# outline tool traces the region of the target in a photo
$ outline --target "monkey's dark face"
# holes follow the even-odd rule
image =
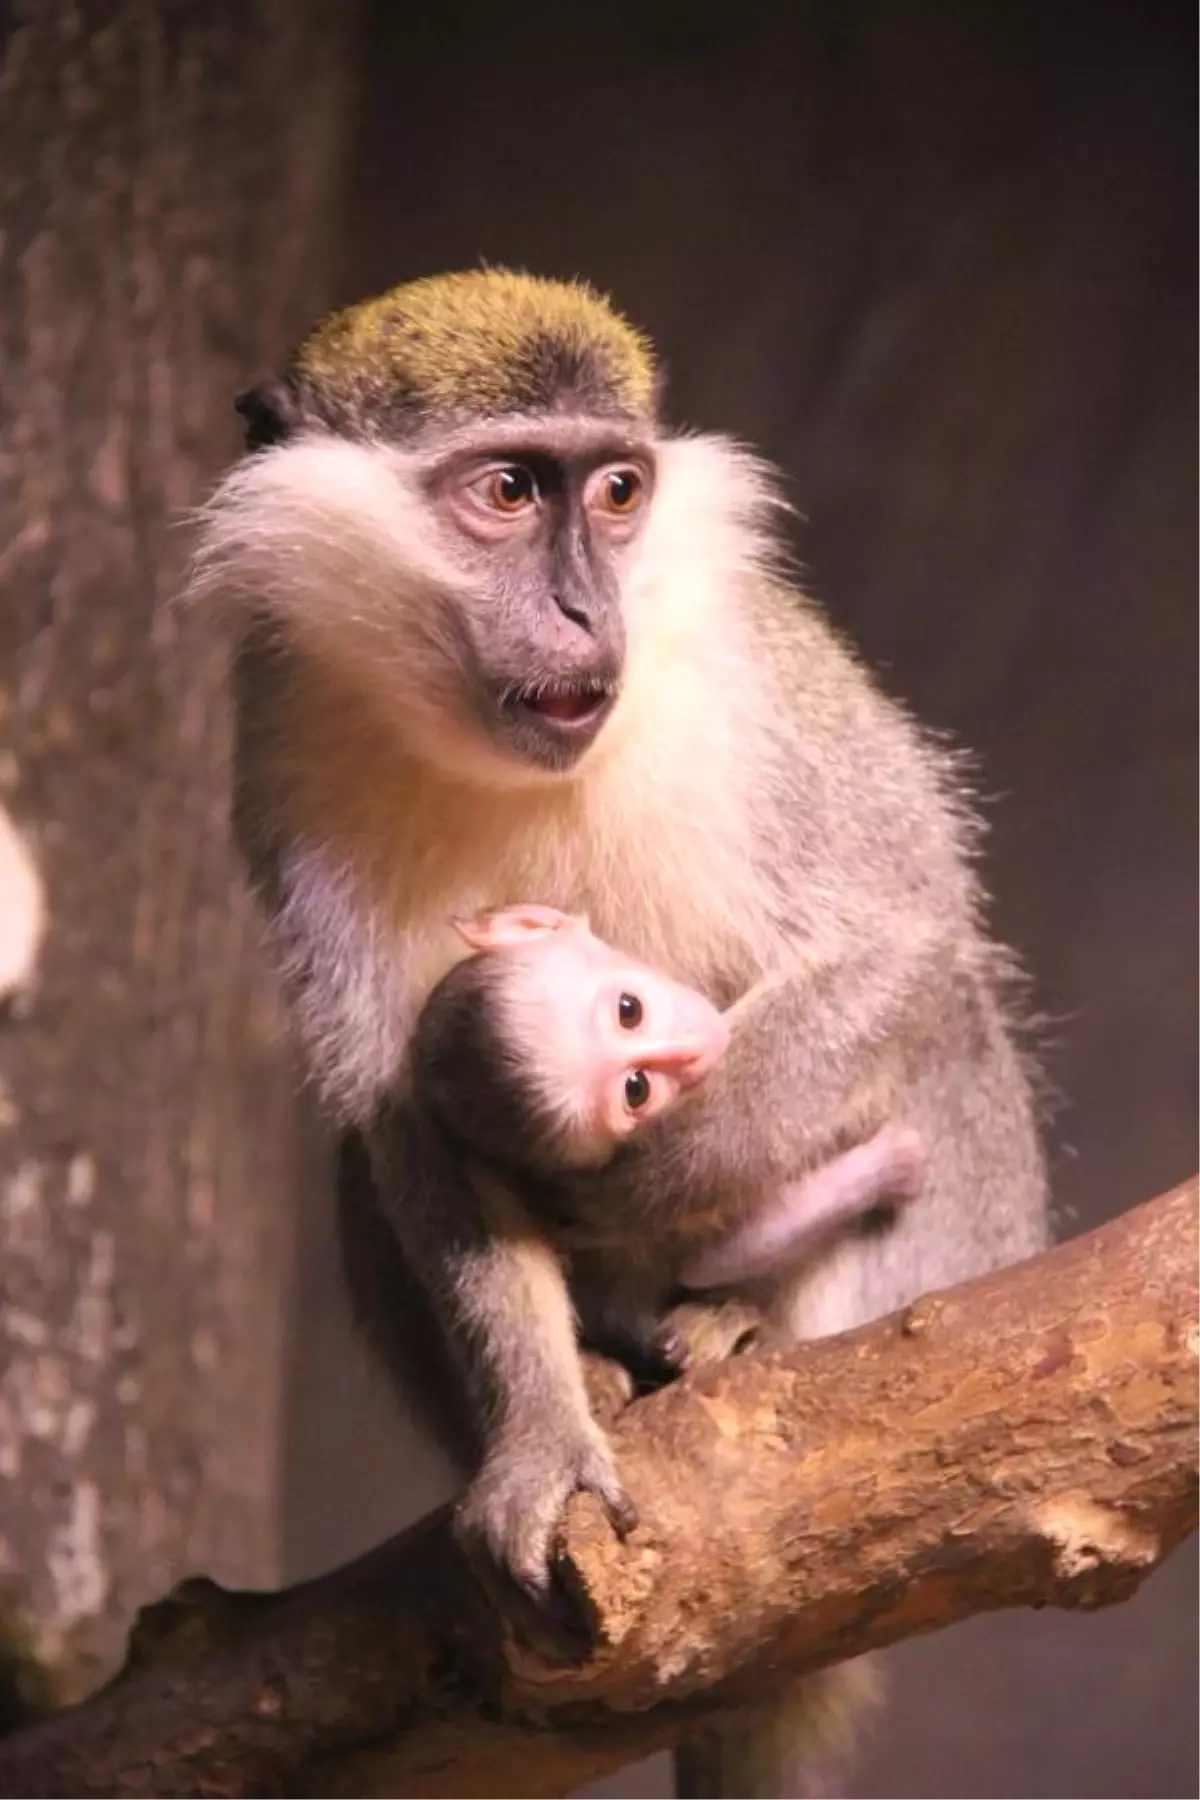
[[[478,722],[501,751],[545,772],[568,772],[599,735],[621,689],[627,633],[622,607],[624,570],[652,496],[655,468],[650,442],[608,421],[546,419],[478,426],[459,435],[428,472],[425,483],[448,550],[466,578],[467,597],[459,618],[464,674]]]
[[[649,418],[568,409],[568,395],[540,412],[472,416],[464,410],[414,418],[389,411],[387,391],[370,391],[333,426],[308,388],[273,385],[240,399],[254,454],[228,476],[210,515],[194,587],[223,590],[271,613],[282,629],[351,679],[422,759],[479,785],[504,787],[569,776],[603,731],[627,680],[627,627],[643,628],[645,609],[637,602],[657,496],[659,445]]]

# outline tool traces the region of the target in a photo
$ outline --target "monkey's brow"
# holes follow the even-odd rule
[[[613,421],[578,415],[549,416],[544,415],[505,415],[486,421],[478,421],[441,435],[434,447],[439,461],[475,455],[546,458],[562,462],[586,460],[597,461],[633,456],[649,459],[653,453],[653,443],[648,434],[632,425],[622,426]]]

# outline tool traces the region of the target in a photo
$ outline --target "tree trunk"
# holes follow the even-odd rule
[[[231,396],[283,350],[326,302],[355,10],[341,0],[243,0],[239,6],[27,0],[0,26],[0,462],[0,731],[0,855],[0,982],[9,989],[0,1034],[0,1624],[24,1698],[76,1696],[112,1667],[135,1607],[195,1568],[240,1585],[276,1578],[279,1444],[295,1088],[229,836],[226,647],[210,620],[171,607],[185,541],[179,518],[237,446]]]

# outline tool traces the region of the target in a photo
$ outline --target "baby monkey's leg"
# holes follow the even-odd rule
[[[901,1204],[917,1197],[925,1171],[924,1143],[917,1131],[888,1124],[867,1140],[796,1181],[786,1183],[773,1198],[765,1201],[735,1231],[696,1254],[681,1271],[681,1285],[690,1289],[736,1286],[773,1274],[814,1247],[823,1237],[861,1222],[888,1203]]]

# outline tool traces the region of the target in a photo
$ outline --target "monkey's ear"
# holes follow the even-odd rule
[[[453,919],[452,924],[464,941],[474,949],[483,951],[512,946],[555,931],[576,927],[582,922],[555,908],[530,904],[496,909],[479,914],[469,919]]]
[[[291,388],[282,380],[268,380],[237,394],[233,405],[245,423],[244,433],[246,448],[253,451],[284,441],[291,433],[299,421],[299,409],[296,396]]]

